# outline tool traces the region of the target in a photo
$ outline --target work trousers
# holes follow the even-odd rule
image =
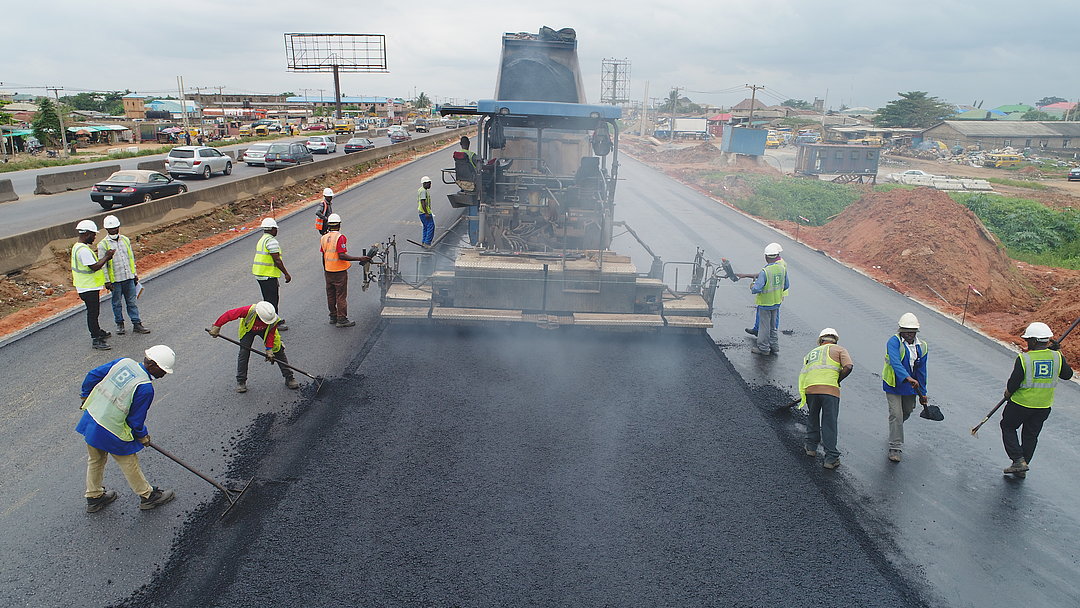
[[[279,316],[283,316],[279,307],[279,279],[275,276],[261,280],[257,280],[261,291],[262,299],[273,305],[275,310]]]
[[[885,393],[888,405],[889,443],[889,449],[901,451],[904,441],[904,423],[910,416],[915,406],[916,395],[901,395]]]
[[[756,308],[755,317],[755,322],[753,327],[753,331],[756,335],[758,333],[760,324],[760,315]],[[779,326],[779,319],[780,315],[779,313],[779,309],[777,309],[775,317],[775,327],[778,328]]]
[[[126,306],[129,317],[133,325],[137,325],[141,324],[141,320],[137,304],[136,291],[136,283],[134,278],[121,281],[112,282],[111,302],[114,315],[114,321],[118,326],[124,324],[123,309]]]
[[[91,334],[92,339],[98,339],[102,333],[99,323],[100,306],[99,293],[98,289],[96,290],[78,293],[85,305],[86,309],[86,317],[88,329]]]
[[[347,319],[348,271],[324,271],[325,284],[329,314],[332,319]]]
[[[804,443],[807,450],[816,450],[819,443],[823,446],[825,453],[825,461],[830,462],[838,460],[840,453],[836,447],[838,430],[837,423],[840,397],[824,394],[806,394],[806,400],[808,412],[808,418]]]
[[[105,490],[103,483],[104,472],[109,453],[87,444],[88,454],[88,461],[86,480],[86,498],[96,498],[101,497]],[[113,458],[117,463],[134,493],[143,498],[148,497],[152,491],[152,487],[145,478],[140,466],[137,454],[125,455],[112,454]]]
[[[1050,414],[1051,408],[1028,408],[1009,401],[1005,406],[1000,423],[1004,448],[1010,459],[1014,461],[1022,457],[1030,464],[1038,442],[1038,437],[1046,420]],[[1019,440],[1016,433],[1020,428],[1020,435]]]
[[[435,227],[434,219],[432,214],[419,213],[419,217],[423,225],[422,240],[422,245],[430,245],[432,242],[434,237]]]
[[[262,335],[254,331],[249,331],[239,340],[242,346],[239,351],[238,355],[237,370],[236,378],[237,382],[246,382],[248,369],[249,359],[252,352],[248,349],[253,347],[254,341],[256,337],[260,337],[260,346],[265,346],[265,333]],[[293,377],[293,371],[279,364],[284,363],[288,364],[284,346],[273,355],[284,378],[287,380]]]
[[[768,352],[779,353],[778,324],[779,312],[779,308],[769,309],[758,307],[757,310],[759,325],[757,340],[757,348],[762,351]]]

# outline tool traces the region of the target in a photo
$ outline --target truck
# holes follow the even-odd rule
[[[368,251],[379,252],[378,280],[382,290],[382,318],[394,323],[483,324],[534,324],[543,328],[578,327],[615,330],[702,331],[712,326],[713,299],[718,279],[733,278],[728,264],[712,264],[698,248],[692,261],[664,262],[628,225],[615,219],[615,194],[618,183],[619,106],[588,104],[584,96],[575,31],[544,28],[537,34],[505,33],[494,99],[480,99],[475,106],[442,106],[442,116],[471,116],[478,121],[472,149],[480,160],[474,164],[465,152],[456,152],[454,167],[442,170],[442,183],[459,185],[460,191],[447,195],[451,207],[463,209],[462,221],[449,234],[447,252],[439,251],[439,241],[416,250],[399,250],[395,236]],[[647,272],[639,272],[631,257],[611,249],[614,233],[626,233],[641,246],[650,262]]]
[[[674,132],[676,137],[708,139],[708,126],[706,118],[676,118],[674,122]]]

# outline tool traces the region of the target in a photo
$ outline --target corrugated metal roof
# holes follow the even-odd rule
[[[1050,127],[1051,123],[1028,121],[1010,121],[993,120],[989,121],[946,121],[942,122],[963,135],[977,137],[1004,137],[1008,138],[1017,137],[1059,136],[1059,132]]]

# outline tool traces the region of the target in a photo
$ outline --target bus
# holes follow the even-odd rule
[[[992,153],[985,155],[983,163],[985,167],[1000,168],[1018,166],[1024,158],[1019,154],[1008,154]]]

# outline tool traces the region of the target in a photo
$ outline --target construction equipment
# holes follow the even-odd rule
[[[228,508],[218,517],[221,519],[225,517],[239,501],[242,496],[247,490],[254,478],[249,479],[240,489],[228,488],[211,477],[199,471],[176,456],[151,441],[147,445],[183,467],[209,483],[222,492],[230,503]]]
[[[543,28],[539,34],[515,33],[504,35],[495,99],[481,99],[476,106],[441,106],[442,116],[478,116],[477,134],[471,148],[478,161],[474,166],[471,155],[459,152],[455,168],[442,170],[442,182],[461,186],[461,191],[448,196],[452,207],[467,209],[459,225],[461,246],[442,236],[433,247],[393,253],[382,270],[390,279],[383,295],[382,317],[393,322],[534,324],[548,328],[568,326],[631,330],[670,329],[693,331],[710,328],[716,282],[725,276],[721,267],[705,259],[700,249],[692,262],[663,262],[630,227],[613,219],[618,175],[619,106],[586,104],[574,30]],[[643,246],[651,259],[649,271],[641,274],[630,257],[611,250],[613,238],[627,234]],[[458,251],[444,258],[441,243],[450,243]]]
[[[280,365],[310,378],[315,382],[316,387],[315,396],[320,391],[322,385],[325,380],[323,377],[313,375],[292,365],[279,360],[274,361]],[[253,353],[265,357],[265,353],[259,351],[253,348],[246,346],[239,341],[222,335],[213,336],[210,332],[209,328],[204,330],[213,337],[220,338],[232,343]]]

